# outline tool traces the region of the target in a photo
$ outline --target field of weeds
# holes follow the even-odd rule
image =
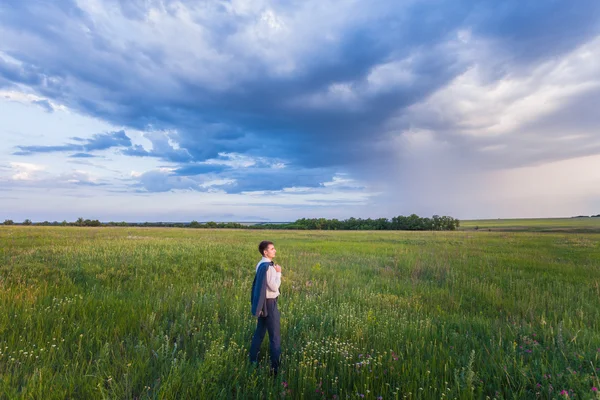
[[[600,398],[600,236],[594,234],[499,232],[355,232],[218,230],[117,228],[21,227],[0,227],[0,398],[163,399],[205,398],[384,399],[448,399]],[[260,367],[252,370],[248,361],[248,348],[256,321],[250,314],[250,291],[256,262],[261,258],[256,247],[262,239],[274,240],[283,274],[279,307],[282,317],[282,369],[275,378],[268,374],[268,339],[263,344]]]

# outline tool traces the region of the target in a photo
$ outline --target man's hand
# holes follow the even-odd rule
[[[282,269],[280,265],[279,266],[278,264],[274,266],[276,271],[277,272],[281,272]]]

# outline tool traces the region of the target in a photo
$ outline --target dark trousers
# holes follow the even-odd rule
[[[266,299],[268,317],[258,317],[257,326],[252,341],[250,349],[250,362],[257,362],[260,348],[266,332],[268,331],[269,335],[270,350],[271,368],[276,371],[278,370],[281,350],[280,329],[280,314],[277,307],[277,299]]]

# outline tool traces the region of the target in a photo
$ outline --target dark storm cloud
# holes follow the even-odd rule
[[[222,165],[206,164],[200,164],[194,165],[190,164],[179,168],[172,172],[174,175],[183,176],[191,176],[204,174],[209,173],[218,173],[226,169],[226,166]]]
[[[68,157],[73,158],[93,158],[98,157],[92,154],[86,153],[75,153],[71,155]]]
[[[79,143],[73,143],[55,146],[53,145],[45,146],[41,145],[35,146],[16,146],[20,151],[13,153],[17,155],[24,155],[38,153],[48,153],[72,151],[87,152],[100,151],[115,147],[130,147],[132,144],[130,139],[123,130],[119,131],[94,134],[91,138],[87,139],[75,137],[71,139]]]

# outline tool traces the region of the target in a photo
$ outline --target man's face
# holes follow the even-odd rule
[[[269,244],[265,251],[264,252],[265,257],[272,259],[274,258],[276,254],[276,250],[274,246],[275,245]]]

